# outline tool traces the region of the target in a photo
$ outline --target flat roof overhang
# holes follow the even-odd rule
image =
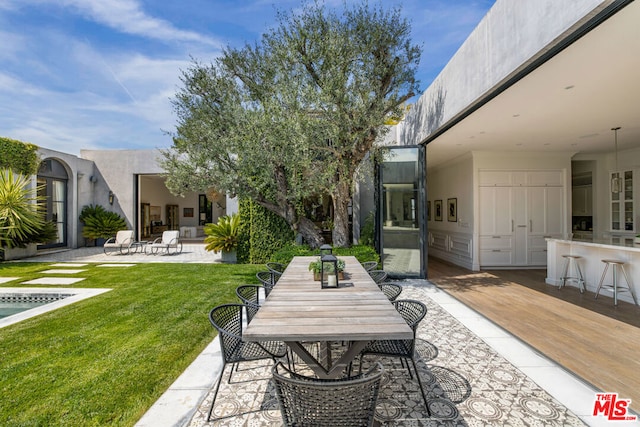
[[[600,154],[614,151],[612,127],[621,127],[618,136],[619,151],[640,146],[640,24],[640,1],[625,1],[612,3],[526,66],[447,122],[422,142],[428,144],[427,165],[431,167],[440,165],[472,151],[555,152],[571,152],[583,154]]]

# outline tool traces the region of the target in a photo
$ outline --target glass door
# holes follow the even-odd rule
[[[379,245],[383,267],[390,277],[401,278],[407,278],[411,277],[426,278],[425,217],[424,152],[424,148],[420,146],[392,147],[385,155],[382,162],[378,167],[378,219],[378,227]]]
[[[67,192],[68,174],[63,164],[54,159],[45,159],[41,164],[37,176],[39,203],[43,211],[45,220],[55,223],[57,232],[54,240],[40,244],[37,248],[42,248],[63,247],[67,245]]]

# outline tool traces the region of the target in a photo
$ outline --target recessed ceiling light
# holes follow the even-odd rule
[[[514,145],[518,146],[522,146],[524,144],[520,143],[517,143]]]
[[[521,115],[519,114],[514,114],[513,117],[518,117]]]
[[[569,85],[567,86],[563,89],[568,90],[572,89],[576,86],[573,85]]]

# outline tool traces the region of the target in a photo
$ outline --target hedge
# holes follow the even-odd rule
[[[239,212],[241,220],[240,228],[238,236],[238,244],[237,255],[238,263],[242,263],[259,264],[268,262],[272,254],[282,247],[290,243],[294,240],[294,234],[284,219],[269,211],[249,199],[242,199],[239,204]]]
[[[38,146],[30,143],[26,143],[5,137],[0,137],[0,153],[3,153],[0,157],[0,169],[10,169],[17,173],[27,176],[36,174],[39,168],[40,160],[37,154]]]

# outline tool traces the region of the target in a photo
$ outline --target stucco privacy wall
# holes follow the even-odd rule
[[[106,185],[115,195],[113,210],[123,215],[131,227],[135,226],[135,210],[137,205],[135,191],[135,174],[161,174],[165,171],[159,166],[158,161],[161,157],[161,153],[157,150],[81,150],[81,157],[93,161],[99,174],[98,179],[103,181]],[[98,203],[108,207],[108,189],[107,195]]]
[[[592,15],[616,1],[586,0],[498,0],[438,76],[422,95],[408,114],[405,120],[399,124],[399,144],[404,145],[417,144],[458,116],[471,108],[498,87],[562,40],[564,34],[570,33],[572,29],[589,19]]]

